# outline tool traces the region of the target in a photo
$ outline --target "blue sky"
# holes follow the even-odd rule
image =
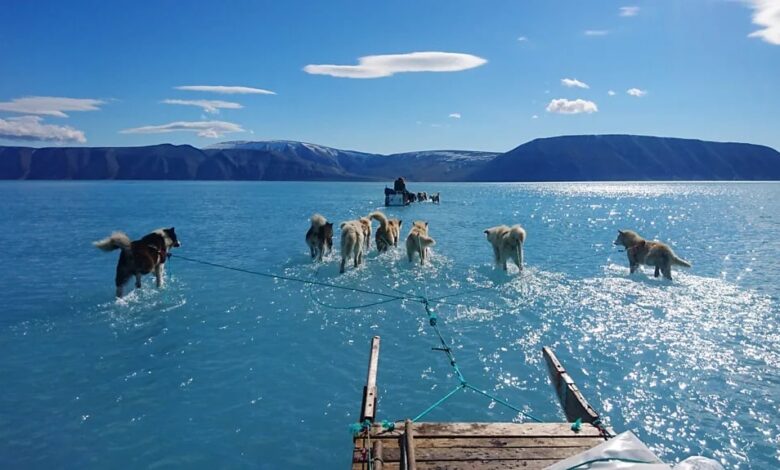
[[[0,145],[45,145],[132,146],[168,142],[206,146],[223,140],[301,140],[341,148],[384,153],[429,149],[508,150],[533,138],[569,134],[624,133],[760,143],[780,149],[780,0],[528,1],[296,1],[5,1],[0,16]],[[183,86],[245,87],[253,90],[219,89],[176,89]],[[365,67],[329,67],[325,65],[354,66],[367,56]]]

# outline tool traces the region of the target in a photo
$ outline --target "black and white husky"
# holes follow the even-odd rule
[[[92,243],[98,248],[104,251],[122,250],[117,264],[115,281],[117,297],[123,297],[123,285],[134,275],[136,280],[135,287],[141,289],[141,276],[154,272],[156,279],[156,284],[158,288],[162,286],[164,273],[164,264],[168,257],[168,252],[171,248],[180,246],[174,227],[158,229],[138,240],[132,241],[124,232],[116,231],[106,238]]]

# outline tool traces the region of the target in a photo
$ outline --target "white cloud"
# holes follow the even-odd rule
[[[608,30],[585,30],[584,33],[587,36],[604,36],[610,33],[609,32]]]
[[[648,91],[635,88],[631,88],[626,91],[627,94],[636,97],[642,97],[646,95]]]
[[[532,115],[532,119],[538,119],[538,115]]]
[[[218,138],[227,133],[245,132],[243,128],[238,124],[222,121],[179,121],[167,124],[155,126],[145,126],[119,131],[125,134],[151,134],[177,132],[196,132],[199,137]]]
[[[86,139],[84,132],[68,126],[61,126],[45,124],[42,123],[42,118],[38,116],[22,116],[17,118],[0,119],[0,138],[13,140],[38,141],[70,142],[85,143]]]
[[[564,78],[562,79],[561,80],[561,84],[567,87],[576,87],[585,89],[589,89],[590,88],[587,84],[576,79]]]
[[[0,111],[6,111],[25,114],[45,115],[59,117],[69,117],[64,111],[90,111],[99,110],[99,105],[104,104],[104,101],[93,99],[83,99],[60,97],[31,96],[31,97],[16,98],[7,102],[0,102]]]
[[[231,86],[209,85],[189,85],[185,86],[177,86],[175,89],[187,91],[197,91],[224,94],[258,94],[275,95],[276,93],[272,91],[264,89],[241,86]]]
[[[527,42],[528,40],[529,39],[525,36],[519,36],[517,39],[517,41],[522,42]]]
[[[635,6],[623,6],[625,7],[620,7],[620,11],[619,16],[624,17],[630,17],[637,16],[639,12],[640,8],[641,7]]]
[[[610,96],[615,96],[616,94],[617,93],[613,90],[608,90],[607,94]]]
[[[457,119],[461,119],[461,114],[459,113],[450,113],[448,117],[450,118]]]
[[[411,52],[413,53],[365,56],[358,59],[359,65],[333,65],[325,64],[319,65],[311,64],[305,66],[303,70],[310,74],[327,75],[335,77],[368,79],[373,78],[387,77],[396,73],[411,72],[452,72],[465,70],[481,66],[488,61],[483,58],[469,54],[441,52]]]
[[[760,38],[766,42],[775,45],[780,45],[780,0],[749,0],[753,10],[752,23],[764,27],[747,35],[750,37],[756,37]]]
[[[548,105],[546,109],[549,112],[563,114],[576,114],[585,113],[589,114],[599,111],[595,102],[579,99],[574,100],[562,99],[553,99]]]
[[[202,108],[206,113],[218,114],[220,109],[240,109],[244,107],[241,104],[233,102],[214,100],[189,100],[167,99],[161,102],[165,104],[183,105],[196,106]]]

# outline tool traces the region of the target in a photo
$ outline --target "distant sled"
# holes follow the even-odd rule
[[[390,188],[385,188],[385,206],[405,206],[410,204],[410,200],[405,192],[397,191]]]

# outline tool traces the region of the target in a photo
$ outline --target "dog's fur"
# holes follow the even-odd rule
[[[669,246],[661,242],[655,241],[647,241],[634,231],[628,230],[618,230],[618,236],[613,244],[625,247],[627,254],[630,267],[630,273],[634,273],[642,264],[655,267],[654,276],[658,278],[660,273],[663,273],[664,277],[670,280],[672,279],[671,269],[672,265],[687,267],[692,267],[689,262],[677,256]]]
[[[173,227],[158,229],[138,240],[132,241],[125,233],[117,231],[105,239],[92,243],[98,248],[105,251],[122,250],[117,264],[115,281],[116,287],[116,296],[120,298],[123,296],[123,285],[134,275],[136,280],[135,287],[141,289],[141,279],[143,275],[154,272],[156,279],[156,284],[158,288],[162,286],[164,273],[164,264],[168,256],[168,251],[172,248],[181,246]]]
[[[432,203],[439,204],[440,202],[440,193],[437,192],[437,193],[432,194],[430,197]]]
[[[413,262],[413,256],[416,252],[419,256],[421,265],[424,265],[425,260],[427,257],[428,247],[435,245],[435,240],[429,236],[428,229],[428,222],[420,221],[415,221],[406,240],[406,249],[409,262]]]
[[[523,247],[526,237],[526,231],[519,225],[515,225],[511,227],[505,225],[501,225],[484,230],[488,241],[492,246],[494,254],[494,260],[497,265],[501,266],[504,271],[507,271],[507,261],[511,259],[518,267],[521,272],[523,269]]]
[[[354,266],[357,267],[363,262],[366,233],[365,228],[364,218],[345,222],[340,225],[341,231],[341,254],[342,258],[340,268],[340,273],[344,273],[347,259],[350,257],[354,260]],[[369,222],[369,231],[370,229],[370,220]]]
[[[389,219],[381,212],[376,211],[369,214],[370,218],[378,221],[380,225],[376,232],[376,240],[377,250],[380,252],[385,252],[391,247],[397,247],[400,237],[400,233],[402,224],[402,220],[396,219]]]
[[[331,252],[333,244],[333,223],[329,222],[321,214],[314,214],[311,218],[311,226],[307,232],[305,238],[306,242],[310,249],[311,258],[322,262],[323,255]]]
[[[358,219],[361,226],[363,232],[364,238],[365,248],[365,252],[368,253],[370,246],[371,231],[372,231],[371,219],[368,217],[362,217]]]

